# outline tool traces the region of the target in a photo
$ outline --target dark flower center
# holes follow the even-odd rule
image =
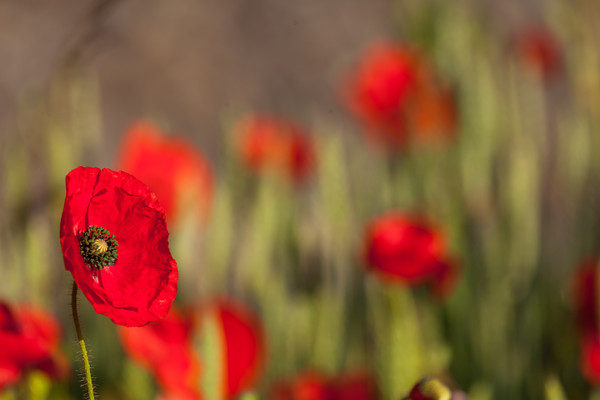
[[[91,226],[84,231],[80,233],[79,238],[80,248],[80,252],[84,259],[84,261],[90,268],[101,269],[105,267],[114,265],[117,259],[118,253],[118,243],[114,236],[106,229],[101,227]]]

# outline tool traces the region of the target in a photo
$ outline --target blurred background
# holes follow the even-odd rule
[[[499,1],[445,0],[216,1],[58,0],[47,2],[0,0],[0,300],[17,315],[30,315],[20,307],[38,307],[52,316],[57,338],[43,341],[53,368],[38,361],[11,361],[1,349],[18,330],[36,338],[38,328],[0,328],[0,372],[17,370],[17,375],[0,374],[0,399],[79,399],[81,370],[69,302],[72,277],[64,270],[58,233],[65,194],[64,176],[79,165],[126,170],[150,186],[166,208],[172,253],[181,270],[176,315],[138,331],[134,339],[92,308],[80,293],[80,311],[100,399],[201,399],[266,398],[276,400],[402,400],[422,377],[435,376],[453,391],[453,399],[600,399],[600,342],[597,262],[600,234],[600,160],[596,155],[600,117],[600,7],[592,0]],[[180,354],[187,367],[174,387],[163,371],[174,367],[166,355]],[[185,330],[185,340],[174,346],[170,329]],[[154,347],[140,350],[131,344],[149,341]]]

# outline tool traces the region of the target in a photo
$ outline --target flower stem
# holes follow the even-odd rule
[[[78,288],[75,282],[73,282],[73,286],[71,299],[72,313],[76,331],[78,340],[83,358],[86,378],[87,386],[88,390],[89,400],[94,400],[94,391],[93,386],[90,366],[87,352],[80,325],[77,308],[77,290]]]

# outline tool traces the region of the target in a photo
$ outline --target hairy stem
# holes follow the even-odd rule
[[[87,385],[89,398],[90,400],[94,400],[94,391],[93,386],[90,366],[87,352],[80,325],[77,308],[77,292],[78,288],[75,282],[73,282],[72,295],[71,299],[72,313],[76,331],[78,340],[80,346],[84,364]]]

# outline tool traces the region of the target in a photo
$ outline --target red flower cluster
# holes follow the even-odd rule
[[[231,301],[221,300],[208,307],[204,318],[214,318],[221,332],[221,348],[224,354],[223,371],[223,398],[229,399],[237,397],[241,393],[255,385],[264,364],[265,354],[265,344],[262,330],[258,320],[254,317],[252,313],[240,304]]]
[[[409,142],[420,142],[447,138],[454,135],[457,121],[454,97],[448,89],[439,84],[422,56],[412,48],[383,42],[372,47],[363,58],[359,67],[348,88],[346,95],[350,107],[365,123],[371,138],[381,143],[391,150],[403,149]]]
[[[270,396],[271,400],[371,400],[377,398],[377,392],[375,383],[371,376],[364,372],[357,372],[336,377],[329,377],[323,374],[312,371],[308,371],[299,375],[287,382],[282,382],[276,385],[272,388]]]
[[[585,378],[590,382],[597,385],[600,384],[600,327],[598,323],[598,259],[590,259],[583,263],[576,273],[574,283],[574,288],[573,292],[581,345],[581,352],[580,365]]]
[[[139,328],[120,328],[119,331],[122,344],[130,357],[149,370],[156,378],[166,398],[189,399],[201,399],[198,386],[200,372],[199,359],[194,353],[192,345],[192,319],[172,308],[168,315],[163,319]]]
[[[440,297],[446,296],[451,290],[454,285],[458,271],[456,265],[448,259],[443,238],[437,230],[425,221],[398,213],[391,213],[379,217],[371,222],[366,231],[365,242],[365,256],[367,267],[378,275],[387,280],[412,285],[432,282],[434,293]]]
[[[283,173],[294,182],[299,183],[305,180],[314,170],[315,158],[314,148],[306,132],[298,126],[284,120],[267,116],[250,116],[245,118],[238,124],[237,129],[239,137],[239,149],[243,162],[253,171],[258,173],[267,170]]]
[[[203,221],[207,218],[212,198],[213,185],[212,170],[206,158],[192,147],[193,146],[182,138],[168,138],[152,123],[145,121],[140,121],[132,125],[126,132],[117,164],[117,169],[125,171],[135,176],[150,187],[156,194],[165,211],[169,223],[176,221],[186,212],[193,212]]]
[[[60,229],[60,239],[66,269],[71,272],[78,287],[88,299],[96,311],[111,318],[115,324],[127,326],[141,326],[163,317],[167,314],[176,295],[178,275],[177,265],[170,253],[164,212],[155,195],[146,185],[127,173],[95,168],[79,167],[69,173],[66,178],[66,195]]]
[[[521,62],[532,72],[547,80],[557,76],[562,69],[563,57],[560,45],[554,36],[548,31],[542,28],[534,27],[521,31],[515,39],[515,50]]]
[[[6,303],[0,301],[0,392],[6,387],[18,382],[22,374],[34,369],[42,371],[52,378],[62,378],[66,376],[68,370],[65,358],[59,351],[58,347],[60,332],[58,324],[52,316],[41,310],[27,306],[11,307]]]

